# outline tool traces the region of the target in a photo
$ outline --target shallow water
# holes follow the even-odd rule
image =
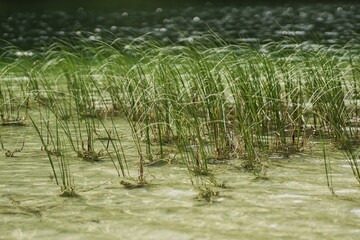
[[[330,149],[334,172],[333,181],[337,197],[332,195],[326,185],[326,180],[320,144],[313,141],[312,148],[303,153],[284,158],[280,156],[269,156],[268,161],[267,179],[257,179],[255,175],[241,169],[241,161],[231,160],[221,164],[209,166],[219,182],[225,181],[227,188],[214,188],[221,193],[210,203],[195,199],[199,192],[197,186],[191,184],[186,167],[180,164],[169,164],[159,167],[147,167],[145,173],[149,186],[145,188],[128,190],[123,187],[110,159],[95,163],[86,162],[76,157],[70,159],[71,168],[79,198],[59,198],[60,189],[52,178],[50,164],[32,127],[0,126],[0,132],[5,148],[10,150],[21,149],[23,138],[25,142],[24,150],[14,153],[15,157],[5,157],[6,150],[0,149],[0,239],[197,239],[358,239],[360,232],[360,189],[344,157]],[[1,23],[1,37],[18,46],[25,46],[29,51],[15,52],[15,57],[32,56],[32,49],[51,42],[54,37],[64,38],[78,36],[86,37],[90,41],[112,37],[133,39],[149,32],[141,41],[155,37],[164,41],[188,42],[208,32],[209,27],[221,36],[236,42],[254,42],[269,39],[277,40],[287,36],[295,36],[299,41],[316,42],[313,33],[321,36],[320,44],[341,44],[359,40],[360,23],[359,5],[312,5],[286,6],[273,8],[262,6],[243,7],[229,6],[219,9],[209,6],[205,12],[199,8],[166,9],[162,11],[134,12],[116,11],[109,13],[88,12],[80,8],[76,13],[50,12],[27,14],[20,13],[9,16]],[[121,125],[122,137],[128,153],[131,175],[137,176],[136,164],[138,160],[126,126]],[[29,81],[26,77],[5,77],[1,81]]]
[[[40,145],[32,127],[1,127],[5,149],[16,145],[20,148],[25,137],[25,148],[13,157],[4,157],[4,151],[0,152],[2,156],[0,162],[1,175],[0,188],[0,239],[181,239],[357,239],[360,233],[359,225],[360,221],[359,188],[352,175],[346,161],[338,154],[332,156],[334,169],[333,180],[338,197],[333,196],[327,188],[323,164],[315,142],[312,151],[285,159],[275,155],[270,158],[267,172],[268,180],[256,179],[252,173],[244,172],[240,167],[241,162],[233,160],[223,164],[209,165],[219,182],[226,181],[227,188],[219,189],[220,195],[211,203],[195,200],[199,190],[191,184],[186,168],[177,164],[158,167],[148,167],[145,173],[150,184],[147,188],[129,190],[118,184],[120,180],[110,161],[106,160],[98,163],[85,162],[77,158],[71,159],[71,169],[80,198],[64,198],[58,196],[60,190],[51,178],[51,169],[45,154],[40,149]],[[134,159],[129,159],[132,175],[136,177]]]

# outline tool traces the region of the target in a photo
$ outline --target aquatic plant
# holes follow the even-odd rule
[[[118,175],[131,181],[128,158],[128,149],[134,150],[138,175],[134,185],[123,180],[124,187],[145,186],[145,167],[159,164],[180,163],[187,167],[191,182],[207,188],[208,179],[212,174],[208,163],[221,163],[229,161],[239,161],[244,169],[251,171],[259,178],[266,178],[267,156],[276,154],[288,159],[294,153],[306,151],[311,138],[331,138],[346,155],[355,178],[359,179],[357,140],[358,130],[356,126],[360,117],[357,98],[358,92],[359,60],[345,49],[317,48],[304,50],[303,46],[294,44],[294,49],[285,48],[279,43],[251,46],[245,44],[229,45],[216,36],[196,40],[184,45],[174,44],[164,46],[155,41],[142,41],[138,39],[131,42],[118,39],[112,42],[102,41],[84,41],[82,46],[74,46],[64,41],[51,45],[43,56],[36,57],[36,65],[31,65],[28,59],[20,60],[9,69],[23,70],[29,81],[21,90],[23,106],[46,109],[48,116],[42,118],[46,129],[51,127],[48,118],[54,119],[60,135],[68,141],[66,148],[70,147],[78,156],[86,160],[94,161],[110,158]],[[57,133],[47,130],[44,149],[47,153],[56,155],[55,147],[61,147],[55,137]],[[10,86],[4,85],[0,92],[0,98],[4,111],[12,111],[10,107],[4,107],[16,93],[9,91]],[[132,147],[124,147],[119,126],[128,126]],[[327,167],[330,163],[325,151],[323,156]],[[33,125],[38,125],[33,119]]]
[[[48,132],[46,140],[43,134],[43,129],[39,127],[31,116],[30,119],[42,144],[42,149],[46,152],[52,171],[53,177],[56,183],[60,188],[61,192],[60,192],[59,196],[66,197],[77,197],[79,196],[76,191],[73,179],[71,173],[66,153],[66,147],[59,134],[59,127],[56,120],[55,128],[50,127],[48,115],[44,115],[40,113],[40,117],[45,123],[45,127],[44,131]],[[48,142],[57,145],[53,146],[49,146]],[[51,132],[55,130],[55,134]]]
[[[2,140],[2,135],[0,135],[0,141],[1,147],[4,151],[5,149],[5,156],[8,157],[13,157],[16,155],[14,154],[20,152],[24,149],[25,141],[24,139],[21,147],[22,148],[16,148],[11,150],[4,147],[3,138]]]

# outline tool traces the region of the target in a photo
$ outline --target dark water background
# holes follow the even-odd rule
[[[256,42],[265,43],[271,41],[287,40],[312,44],[332,45],[336,44],[341,46],[347,43],[355,44],[360,43],[360,4],[355,1],[345,2],[336,2],[336,1],[312,3],[308,1],[300,4],[295,1],[284,2],[280,1],[268,2],[264,1],[251,4],[249,2],[229,1],[215,3],[196,1],[188,1],[183,4],[176,2],[166,4],[161,0],[146,4],[142,1],[138,0],[131,1],[132,5],[125,1],[122,5],[109,0],[105,0],[103,7],[98,7],[93,0],[81,6],[81,1],[73,5],[52,4],[39,0],[37,1],[18,1],[18,5],[11,4],[3,5],[1,13],[0,37],[3,45],[11,44],[26,49],[31,49],[46,46],[60,39],[71,40],[81,37],[90,40],[111,40],[118,38],[130,40],[139,39],[143,40],[153,39],[166,43],[185,43],[210,33],[215,33],[225,40],[232,43],[243,42]]]

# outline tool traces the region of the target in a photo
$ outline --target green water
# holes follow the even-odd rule
[[[176,164],[146,168],[146,175],[149,186],[145,188],[128,190],[119,184],[120,179],[109,160],[96,163],[85,162],[78,158],[70,159],[71,169],[80,198],[67,198],[59,197],[59,188],[51,178],[51,169],[45,153],[40,150],[40,145],[32,127],[0,127],[5,149],[21,149],[22,139],[26,139],[24,149],[13,157],[4,157],[5,150],[1,150],[0,167],[0,239],[232,239],[358,239],[360,219],[359,188],[344,158],[339,153],[329,157],[333,160],[333,181],[338,197],[331,195],[326,185],[323,162],[319,148],[320,143],[314,142],[306,153],[283,158],[274,155],[269,157],[267,172],[268,180],[256,179],[254,175],[241,169],[239,161],[231,160],[223,164],[209,165],[219,182],[226,181],[227,188],[215,189],[221,193],[212,203],[195,199],[199,191],[190,181],[186,167]],[[136,156],[129,159],[129,168],[133,170],[132,175],[136,177]]]

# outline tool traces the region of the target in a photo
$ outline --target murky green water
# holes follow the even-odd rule
[[[212,203],[195,200],[198,190],[190,182],[186,168],[180,165],[167,165],[160,167],[147,167],[146,178],[151,183],[147,188],[127,190],[119,184],[119,179],[110,161],[106,160],[98,163],[85,162],[77,158],[71,159],[71,168],[80,198],[58,198],[59,188],[51,178],[51,170],[45,153],[40,150],[40,145],[32,127],[1,127],[1,135],[6,136],[5,148],[20,148],[25,137],[25,148],[13,157],[4,157],[4,151],[1,152],[0,169],[0,239],[230,239],[358,239],[360,232],[360,191],[346,161],[340,159],[341,155],[333,156],[334,172],[333,180],[338,197],[332,196],[326,185],[323,163],[320,153],[315,150],[319,146],[315,143],[309,153],[295,156],[285,159],[274,156],[270,157],[267,175],[269,180],[257,180],[253,174],[240,169],[238,161],[229,161],[221,165],[209,165],[219,181],[226,181],[227,188],[219,190],[221,195]]]

